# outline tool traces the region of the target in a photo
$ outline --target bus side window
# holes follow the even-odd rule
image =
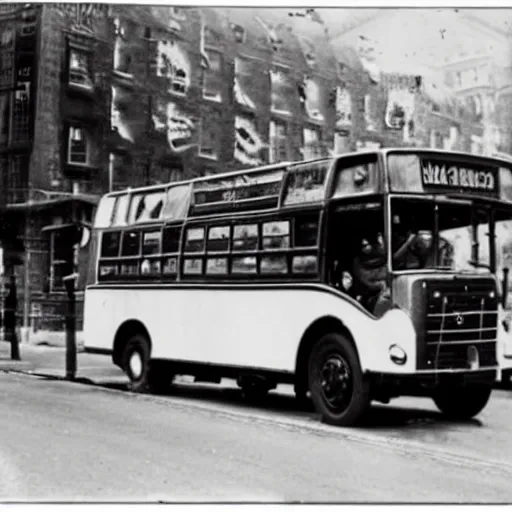
[[[258,224],[244,224],[234,226],[233,235],[233,242],[232,251],[256,251],[258,248]]]
[[[317,213],[313,215],[302,215],[295,218],[294,225],[294,239],[293,243],[294,247],[314,247],[318,245],[319,225],[319,214]]]
[[[100,256],[103,257],[119,257],[119,248],[120,244],[121,232],[119,231],[112,231],[110,232],[104,232],[102,235],[101,249]]]
[[[154,255],[160,253],[161,237],[161,230],[152,230],[150,231],[146,231],[142,233],[143,238],[142,243],[142,255]]]
[[[290,246],[290,221],[275,221],[263,223],[262,228],[262,232],[263,236],[262,241],[262,247],[264,250],[273,249],[288,249]]]
[[[206,247],[207,252],[213,256],[208,257],[206,261],[206,275],[226,275],[228,272],[228,260],[227,255],[220,257],[219,253],[226,253],[229,251],[230,243],[230,226],[216,226],[208,228],[208,237]],[[214,256],[213,253],[217,253]]]
[[[229,250],[230,226],[216,226],[214,227],[210,227],[208,231],[207,250],[209,252],[226,252]]]
[[[182,230],[182,226],[167,226],[163,229],[162,238],[162,252],[164,255],[162,259],[162,274],[167,277],[172,276],[176,276],[178,272],[178,255],[180,247],[180,241]]]
[[[140,253],[140,231],[125,231],[123,235],[122,245],[121,250],[121,256],[138,256]]]
[[[205,227],[199,227],[197,228],[188,228],[186,232],[186,238],[183,252],[188,253],[196,253],[204,251],[205,241]]]
[[[141,264],[141,274],[154,276],[160,274],[161,264],[159,256],[161,252],[161,230],[151,229],[153,230],[142,231],[142,253],[145,257]]]

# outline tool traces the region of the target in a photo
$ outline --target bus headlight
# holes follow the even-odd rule
[[[405,351],[399,346],[395,344],[394,344],[389,347],[389,354],[391,361],[398,365],[403,365],[406,363],[407,359],[407,355]]]

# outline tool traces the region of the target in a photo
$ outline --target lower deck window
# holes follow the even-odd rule
[[[288,271],[287,259],[286,256],[277,256],[273,255],[271,256],[263,256],[261,259],[261,265],[260,270],[262,274],[286,274]]]
[[[144,259],[141,264],[141,275],[156,275],[160,274],[161,268],[161,264],[160,259]]]
[[[297,256],[294,256],[292,260],[292,272],[296,274],[314,274],[318,272],[318,267],[317,256],[313,255],[301,255]]]
[[[198,275],[202,274],[203,260],[200,258],[196,258],[192,259],[188,258],[184,260],[184,264],[183,273],[190,275]]]
[[[209,258],[207,261],[206,273],[211,275],[212,274],[227,274],[228,266],[227,258]]]
[[[130,276],[137,275],[139,272],[139,266],[138,261],[135,261],[131,262],[126,262],[121,264],[121,269],[120,274],[126,276],[126,275]]]
[[[237,257],[233,258],[232,263],[232,274],[252,274],[257,272],[257,261],[255,256],[248,257]]]
[[[177,269],[178,265],[177,264],[178,260],[177,257],[169,257],[163,259],[163,264],[162,271],[164,275],[176,275],[177,273]]]
[[[99,268],[99,280],[103,280],[109,278],[109,277],[113,277],[118,275],[118,265],[116,264],[100,263]]]

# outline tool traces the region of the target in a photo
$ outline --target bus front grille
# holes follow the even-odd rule
[[[470,370],[497,365],[496,350],[498,319],[497,302],[494,284],[490,282],[447,282],[427,283],[427,302],[424,332],[423,368],[432,370],[461,369]]]

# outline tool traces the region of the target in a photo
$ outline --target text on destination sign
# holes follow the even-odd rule
[[[441,186],[453,188],[477,189],[485,191],[496,191],[496,177],[493,171],[489,170],[474,169],[452,165],[441,164],[430,162],[424,162],[422,165],[422,181],[424,186]]]

